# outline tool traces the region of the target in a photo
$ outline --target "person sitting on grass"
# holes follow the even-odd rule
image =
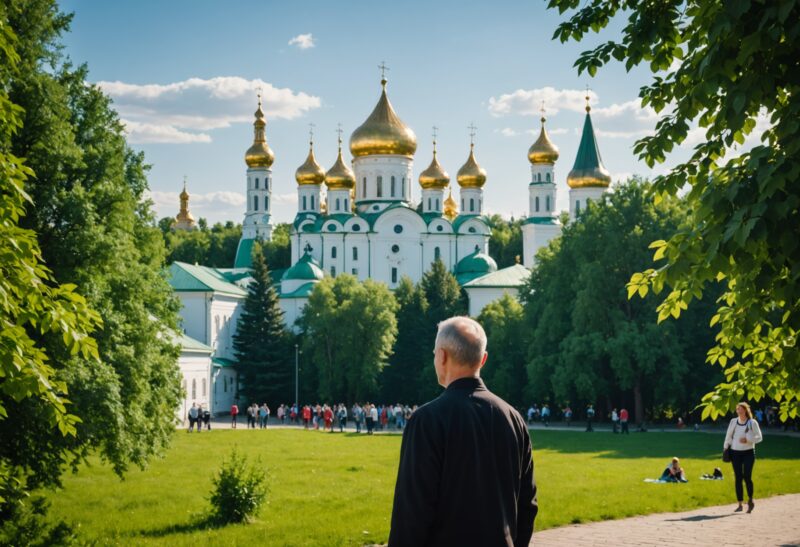
[[[665,469],[660,478],[660,480],[668,482],[679,482],[684,483],[688,482],[685,476],[684,469],[680,465],[679,458],[673,457],[671,464]]]

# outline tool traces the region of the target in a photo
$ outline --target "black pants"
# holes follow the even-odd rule
[[[735,488],[738,502],[743,502],[743,491],[742,482],[743,480],[747,490],[749,500],[753,500],[753,491],[752,472],[755,460],[755,456],[754,449],[739,451],[730,449],[732,465],[735,477]]]

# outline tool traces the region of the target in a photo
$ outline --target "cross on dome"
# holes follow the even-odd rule
[[[385,61],[382,61],[380,65],[378,65],[378,67],[381,71],[381,81],[384,86],[387,80],[386,79],[385,72],[389,70],[390,70],[388,66],[386,66]]]
[[[470,137],[470,147],[474,146],[474,138],[476,135],[476,131],[477,127],[472,123],[467,127],[470,131],[469,135]]]
[[[309,128],[309,141],[313,146],[313,140],[315,123],[310,123],[308,124]]]

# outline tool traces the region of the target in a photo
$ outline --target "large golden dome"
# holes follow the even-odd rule
[[[449,174],[444,170],[437,160],[436,145],[434,140],[433,156],[431,164],[426,169],[420,173],[419,182],[423,189],[444,189],[449,184],[450,178]]]
[[[264,113],[261,106],[261,100],[259,95],[257,112],[255,112],[254,131],[254,141],[250,148],[246,151],[245,157],[245,161],[249,168],[258,168],[270,167],[274,161],[274,154],[266,143],[265,130],[266,123]]]
[[[324,170],[317,162],[314,156],[313,149],[313,142],[311,142],[308,155],[304,163],[296,170],[295,177],[298,185],[320,185],[326,180],[326,174]]]
[[[325,181],[329,190],[353,189],[355,185],[355,176],[353,172],[343,161],[341,147],[341,139],[340,139],[337,159],[335,163],[325,175]]]
[[[528,151],[528,158],[531,164],[553,164],[559,157],[559,150],[550,140],[545,127],[545,123],[546,119],[542,116],[541,121],[541,130],[538,138]]]
[[[382,91],[380,99],[372,112],[365,122],[352,133],[350,140],[350,152],[355,157],[383,154],[392,155],[411,156],[415,153],[417,145],[415,133],[401,121],[393,109],[386,92],[386,79],[381,79]]]
[[[482,188],[486,181],[487,175],[486,171],[481,167],[477,163],[474,156],[474,144],[471,144],[469,157],[465,164],[460,168],[457,174],[457,183],[463,188]]]

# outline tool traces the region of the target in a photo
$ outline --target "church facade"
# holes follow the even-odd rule
[[[414,156],[418,145],[414,132],[401,121],[388,98],[386,79],[382,79],[379,100],[370,115],[352,134],[348,143],[352,161],[345,162],[340,131],[338,154],[332,166],[326,171],[315,158],[312,137],[305,161],[296,169],[298,208],[291,229],[291,268],[274,272],[287,326],[292,327],[302,311],[315,284],[325,277],[349,273],[361,280],[374,279],[394,289],[404,275],[417,282],[438,258],[453,273],[469,298],[469,315],[477,316],[485,305],[508,293],[515,297],[535,264],[536,252],[562,231],[556,208],[556,164],[560,153],[548,136],[543,116],[539,136],[527,152],[532,176],[528,184],[529,214],[523,224],[522,263],[499,270],[489,254],[488,244],[491,231],[484,215],[484,189],[488,175],[476,159],[474,140],[470,144],[467,158],[456,174],[457,199],[450,176],[438,161],[435,137],[431,161],[414,180]],[[182,314],[186,333],[212,348],[211,358],[231,360],[230,350],[237,317],[248,281],[253,243],[272,238],[272,166],[276,158],[266,139],[266,120],[260,100],[255,115],[253,144],[246,150],[246,208],[241,239],[232,269],[172,264],[173,286],[183,305]],[[612,179],[602,163],[591,120],[587,96],[586,115],[577,157],[566,181],[570,189],[570,218],[578,218],[591,200],[598,199],[608,188]],[[226,328],[211,335],[216,318],[209,314],[214,306],[200,309],[196,301],[198,291],[225,308]],[[188,213],[188,195],[181,194],[181,217],[185,219]]]

